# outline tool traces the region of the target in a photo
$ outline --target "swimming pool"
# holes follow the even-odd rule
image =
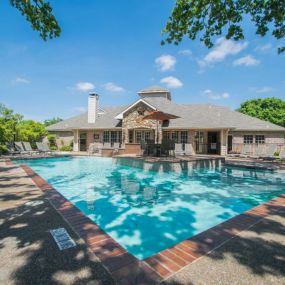
[[[192,169],[191,174],[170,172],[162,173],[126,166],[115,164],[112,158],[78,157],[67,157],[63,158],[55,158],[19,161],[29,166],[113,238],[131,253],[139,259],[144,259],[166,248],[170,247],[215,225],[285,192],[285,172],[258,171],[239,168],[219,167],[212,169],[206,167],[202,168]]]

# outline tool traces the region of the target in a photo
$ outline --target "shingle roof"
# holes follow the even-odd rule
[[[139,94],[142,93],[148,93],[163,92],[170,92],[170,91],[160,86],[152,86],[145,88],[138,92]]]
[[[228,107],[218,106],[210,104],[177,104],[165,98],[159,97],[151,98],[143,98],[144,101],[161,111],[179,116],[180,118],[164,122],[163,127],[176,128],[203,129],[228,129],[256,131],[285,131],[285,128],[240,113],[232,110]],[[87,113],[71,118],[50,126],[46,129],[53,131],[68,130],[80,128],[81,129],[93,129],[116,128],[121,128],[121,121],[114,118],[120,113],[124,111],[128,106],[116,106],[118,107],[104,108],[105,114],[99,114],[94,124],[89,124],[87,121]]]
[[[76,129],[94,129],[121,128],[121,121],[116,119],[115,120],[115,116],[126,108],[128,106],[118,106],[114,107],[108,107],[104,108],[104,113],[98,114],[96,120],[96,122],[91,124],[87,122],[88,116],[87,112],[83,113],[79,115],[65,120],[51,126],[47,127],[47,130],[52,131],[60,131]]]

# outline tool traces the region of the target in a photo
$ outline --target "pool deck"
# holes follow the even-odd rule
[[[142,261],[136,259],[91,221],[39,176],[26,166],[17,166],[8,161],[0,164],[0,173],[1,245],[0,249],[1,257],[6,256],[0,260],[0,284],[90,284],[113,284],[113,277],[117,284],[154,284],[162,282],[168,284],[285,284],[285,195],[276,198],[231,219],[221,224]],[[75,248],[59,251],[47,230],[64,226],[77,243]],[[26,201],[43,199],[44,204],[34,207],[24,205]],[[44,281],[38,282],[42,276]]]

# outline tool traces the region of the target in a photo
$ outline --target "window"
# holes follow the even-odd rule
[[[265,142],[265,136],[263,135],[256,135],[255,138],[255,143],[258,144],[264,144]]]
[[[139,131],[134,132],[136,133],[136,143],[141,143],[142,137],[142,133],[143,132]]]
[[[176,143],[178,143],[178,131],[175,131],[171,133],[172,140]]]
[[[170,132],[168,131],[164,131],[163,134],[163,138],[169,140],[170,138]]]
[[[117,131],[111,131],[111,146],[113,146],[114,142],[115,142],[119,141],[117,139]]]
[[[144,138],[145,142],[149,141],[151,137],[149,136],[151,136],[151,132],[149,131],[145,131],[144,134]]]
[[[186,143],[188,142],[188,132],[186,131],[181,131],[181,136],[180,137],[181,143],[185,144]]]
[[[244,135],[244,144],[252,144],[253,142],[253,135]]]
[[[106,142],[110,142],[110,132],[108,131],[104,131],[103,136],[103,142],[105,143]]]
[[[128,134],[129,139],[129,143],[133,143],[133,130],[129,130],[129,136]]]

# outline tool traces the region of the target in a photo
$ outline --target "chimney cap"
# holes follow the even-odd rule
[[[99,94],[95,93],[96,92],[93,92],[89,93],[89,96],[94,96],[99,97]]]

